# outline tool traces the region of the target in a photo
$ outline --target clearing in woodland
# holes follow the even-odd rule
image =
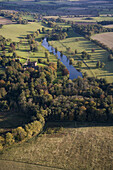
[[[19,127],[17,126],[22,126],[29,122],[31,120],[27,118],[20,113],[12,112],[0,112],[0,134],[1,134],[11,131],[13,129]]]

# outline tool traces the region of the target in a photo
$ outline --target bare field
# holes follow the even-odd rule
[[[12,21],[3,17],[0,17],[0,24],[5,25],[14,23]]]
[[[106,45],[110,48],[113,48],[113,32],[108,32],[110,33],[105,33],[97,34],[93,36],[92,35],[92,39],[93,39],[97,40]]]
[[[0,163],[1,167],[5,166],[4,170],[8,170],[8,168],[7,169],[5,165],[6,163],[7,167],[12,167],[15,166],[15,161],[18,168],[16,169],[21,169],[20,166],[21,168],[20,162],[26,162],[26,165],[23,166],[22,170],[30,169],[28,164],[40,165],[49,167],[49,169],[56,169],[54,168],[69,170],[84,170],[82,169],[89,170],[100,170],[104,169],[111,170],[112,168],[113,154],[112,156],[113,146],[113,126],[95,125],[97,126],[91,125],[93,126],[88,127],[89,125],[88,124],[75,128],[74,122],[70,122],[70,124],[61,131],[62,132],[51,134],[44,134],[38,137],[36,137],[32,139],[27,142],[13,146],[9,149],[5,151],[4,152],[0,157]],[[46,169],[43,167],[38,168],[42,170]],[[8,161],[10,162],[6,162],[1,160],[10,160]],[[14,165],[11,161],[14,161]]]
[[[113,24],[109,25],[105,25],[104,27],[109,28],[113,28]]]

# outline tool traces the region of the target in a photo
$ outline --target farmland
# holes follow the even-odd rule
[[[22,38],[23,38],[28,34],[32,33],[32,32],[37,30],[38,29],[42,28],[43,26],[42,27],[41,23],[30,23],[26,25],[17,24],[9,25],[4,25],[2,29],[0,30],[0,34],[4,36],[5,38],[9,38],[16,42],[17,42]]]
[[[87,66],[83,63],[81,68],[82,70],[82,72],[86,72],[88,75],[89,76],[94,76],[98,78],[107,78],[105,79],[109,82],[112,82],[113,80],[113,73],[112,62],[108,62],[108,57],[109,53],[103,49],[78,34],[74,32],[70,31],[70,33],[68,33],[68,37],[64,40],[56,41],[52,41],[48,42],[54,47],[57,47],[59,51],[63,51],[63,52],[66,56],[73,57],[76,64],[76,62],[79,58],[80,60],[81,52],[85,50],[87,52],[91,55],[91,59],[89,60],[84,60],[87,65]],[[100,69],[96,68],[96,64],[98,60],[104,62],[106,64],[104,68],[102,69]],[[76,48],[78,52],[76,56],[75,54],[74,57],[71,53],[75,53],[74,52]],[[92,54],[91,50],[93,47],[95,50],[94,54],[93,52]],[[69,53],[67,52],[67,48],[70,47],[70,53]]]
[[[113,49],[113,34],[112,29],[107,29],[97,23],[100,21],[108,21],[108,24],[113,22],[113,2],[105,1],[79,0],[53,0],[49,1],[41,0],[20,0],[9,0],[8,2],[0,0],[0,9],[5,11],[1,15],[7,18],[0,17],[0,24],[4,24],[0,28],[0,57],[0,170],[13,170],[17,169],[24,170],[55,170],[59,169],[66,170],[112,170],[113,154],[113,51],[96,41],[91,40],[95,38],[109,47]],[[81,72],[79,78],[69,78],[70,67],[74,76],[78,75],[74,72],[75,68]],[[53,52],[50,52],[42,46],[44,43],[46,48],[47,41],[48,43],[47,48]],[[53,55],[54,51],[54,46],[56,55]],[[13,23],[12,21],[17,22],[17,24]],[[67,61],[67,69],[65,66]],[[64,60],[63,64],[60,62]]]
[[[100,78],[107,78],[105,79],[109,82],[112,82],[113,80],[113,73],[112,62],[109,62],[108,59],[108,52],[104,50],[88,40],[85,39],[85,38],[74,32],[70,31],[68,34],[68,36],[65,40],[55,41],[50,41],[50,43],[53,47],[57,47],[58,49],[58,51],[63,51],[63,52],[66,56],[73,57],[76,63],[79,58],[80,60],[81,52],[85,50],[87,52],[91,55],[91,59],[89,60],[85,60],[85,64],[84,61],[81,68],[82,70],[82,72],[86,72],[88,76]],[[26,39],[25,38],[26,35],[30,33],[32,33],[38,29],[41,29],[43,26],[41,22],[39,23],[30,23],[27,25],[14,24],[12,25],[4,25],[2,29],[1,28],[1,33],[4,37],[9,38],[11,38],[13,41],[18,42],[21,40],[22,40],[22,42],[19,47],[19,49],[16,49],[16,52],[18,56],[26,58],[30,57],[31,61],[35,61],[39,58],[46,61],[45,57],[45,53],[46,49],[43,47],[41,45],[40,41],[45,35],[41,33],[38,37],[37,39],[38,43],[38,51],[36,52],[31,52],[30,54],[28,53],[30,49]],[[96,68],[96,64],[98,60],[105,63],[105,67],[102,69]],[[56,62],[57,60],[55,56],[51,54],[50,53],[49,59],[50,57],[50,62]],[[66,27],[69,26],[62,23],[57,23],[57,25],[59,25],[63,27]],[[75,49],[77,49],[78,53],[76,56],[71,53],[74,53]],[[91,52],[92,48],[96,49],[94,53]],[[27,60],[24,59],[21,59],[22,64],[23,63]],[[67,52],[67,48],[69,48],[70,46],[70,53]],[[113,34],[111,33],[104,33],[107,34]],[[46,29],[48,28],[46,27],[45,27]],[[107,37],[106,40],[107,42]]]
[[[112,154],[113,144],[113,127],[111,126],[100,125],[92,124],[78,124],[76,128],[75,127],[75,123],[73,122],[69,123],[60,124],[64,126],[64,127],[60,132],[51,134],[47,134],[45,133],[37,138],[38,137],[35,137],[27,142],[19,144],[16,145],[5,151],[4,152],[0,157],[0,159],[4,160],[0,160],[0,165],[2,165],[3,169],[8,170],[8,166],[12,167],[12,170],[16,167],[20,168],[22,166],[23,170],[30,167],[34,168],[47,169],[45,168],[54,169],[60,168],[63,169],[69,169],[67,170],[74,169],[102,169],[103,167],[106,169],[111,169],[111,163],[113,160]],[[10,162],[5,162],[3,161],[5,160],[9,160],[9,161]],[[38,166],[42,164],[42,167]],[[21,163],[24,162],[24,164]]]
[[[103,27],[112,28],[113,28],[113,25],[106,25]]]
[[[9,38],[13,40],[11,41],[19,42],[21,40],[22,42],[19,47],[20,48],[15,51],[20,58],[23,57],[26,59],[21,59],[21,62],[24,63],[28,57],[29,56],[31,60],[31,61],[35,61],[40,58],[44,61],[45,60],[46,62],[45,57],[45,51],[48,51],[45,48],[41,46],[41,42],[40,42],[42,38],[44,38],[45,35],[44,34],[40,34],[37,39],[38,45],[38,51],[36,52],[31,52],[30,54],[28,53],[30,49],[29,46],[29,45],[26,39],[25,38],[27,34],[31,34],[32,33],[38,29],[40,29],[44,26],[40,23],[30,23],[27,25],[14,24],[12,25],[4,25],[2,29],[1,30],[0,34],[6,38]],[[51,54],[49,57],[51,63],[52,62],[56,62],[57,60],[55,56]],[[8,53],[7,54],[8,56]]]
[[[94,17],[90,16],[90,15],[86,17],[82,16],[77,16],[76,18],[73,14],[73,16],[68,17],[70,16],[61,16],[61,20],[62,19],[66,21],[70,21],[78,23],[85,23],[83,24],[90,23],[88,24],[93,23],[91,24],[96,23],[102,21],[109,21],[107,20],[112,21],[113,21],[113,17],[111,16],[107,16],[101,15],[98,17]],[[50,18],[56,19],[59,17],[57,16],[45,16],[43,17],[49,19],[47,18],[51,19]]]
[[[99,41],[104,44],[110,48],[113,48],[113,32],[109,32],[111,33],[105,33],[97,34],[93,36],[92,35],[92,39],[98,40]]]
[[[4,2],[4,0],[0,0],[1,5],[1,8],[5,9],[3,8],[5,8],[9,10],[19,10],[21,9],[25,11],[38,12],[36,13],[51,15],[63,15],[61,16],[68,15],[87,15],[98,16],[98,14],[113,14],[112,5],[112,1],[96,1],[96,2],[85,0],[85,4],[84,1],[52,1],[54,0],[49,1],[45,1],[41,0],[42,1],[36,1],[32,0],[32,5],[31,7],[31,2],[27,1],[17,1],[17,0],[13,3],[11,2],[9,2],[14,0],[8,0],[10,1],[8,2]],[[3,3],[3,7],[2,6]]]

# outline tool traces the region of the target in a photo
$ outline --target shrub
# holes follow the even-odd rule
[[[8,145],[12,145],[15,141],[13,136],[12,133],[8,132],[6,135],[6,138],[5,143]]]
[[[39,133],[41,131],[42,127],[42,126],[41,122],[37,121],[33,121],[35,122],[30,123],[25,126],[25,128],[27,132],[28,136],[32,136]]]
[[[19,127],[13,130],[12,131],[13,134],[16,140],[20,141],[24,140],[24,139],[27,135],[26,131],[21,127]]]

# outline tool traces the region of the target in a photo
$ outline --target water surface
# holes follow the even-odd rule
[[[49,52],[53,52],[54,55],[58,54],[57,55],[59,60],[60,59],[61,62],[65,65],[68,70],[70,75],[69,78],[73,80],[74,78],[75,80],[78,76],[82,77],[82,73],[76,70],[74,66],[69,64],[69,58],[68,60],[67,56],[63,55],[62,57],[61,54],[58,50],[57,52],[58,53],[56,53],[54,48],[51,46],[49,46],[47,41],[45,37],[42,43],[42,47],[43,45]]]

